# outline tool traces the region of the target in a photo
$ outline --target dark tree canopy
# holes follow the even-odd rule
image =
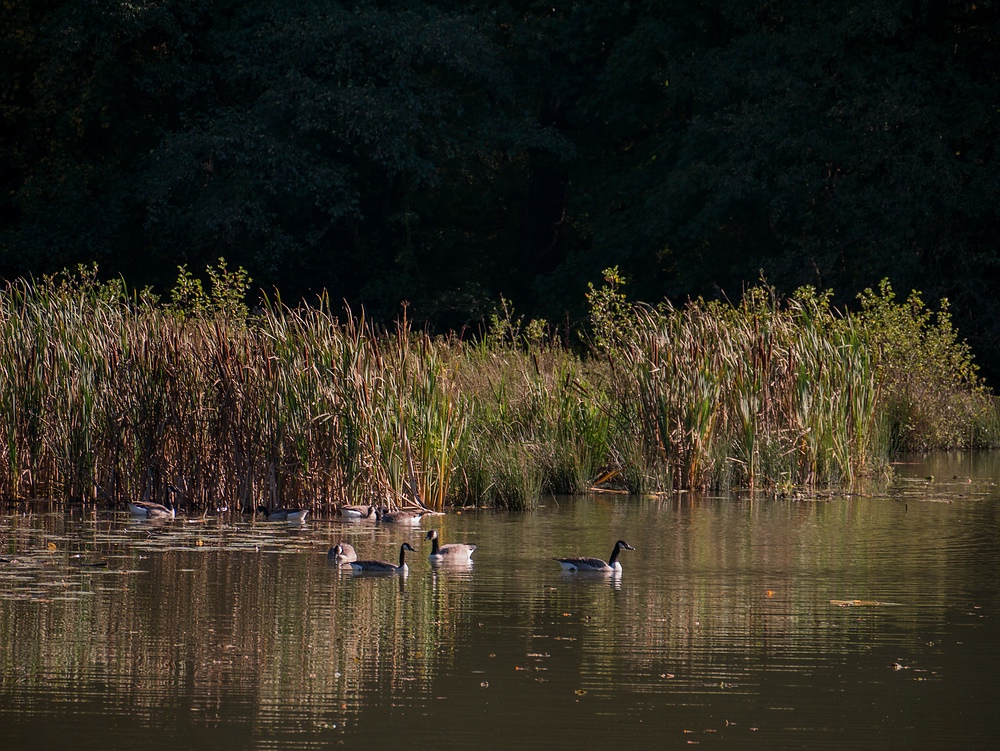
[[[998,208],[1000,204],[1000,18],[996,2],[724,0],[720,2],[393,2],[149,0],[117,4],[91,0],[3,0],[0,29],[0,271],[7,279],[91,261],[136,285],[168,286],[181,263],[197,270],[223,256],[287,299],[326,290],[379,316],[394,316],[405,299],[412,315],[443,328],[475,322],[502,292],[524,312],[559,319],[579,311],[586,283],[618,263],[637,298],[738,295],[762,275],[786,291],[804,283],[835,289],[843,302],[887,276],[897,289],[918,288],[930,299],[947,295],[960,327],[995,374],[1000,371]]]

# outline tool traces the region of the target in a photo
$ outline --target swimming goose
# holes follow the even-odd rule
[[[409,571],[404,559],[406,550],[416,552],[408,543],[404,542],[400,547],[399,560],[399,565],[395,566],[389,562],[369,560],[360,561],[358,560],[350,562],[350,566],[355,573],[367,572],[378,573],[398,573],[405,574]]]
[[[256,511],[264,516],[265,521],[292,521],[299,522],[304,521],[309,511],[308,509],[296,508],[281,508],[270,510],[263,506],[259,506]]]
[[[339,512],[342,517],[359,519],[367,519],[377,515],[377,511],[372,505],[344,505],[339,507]]]
[[[339,543],[330,548],[327,555],[328,561],[341,565],[357,561],[357,554],[353,546],[345,543]]]
[[[383,507],[376,512],[378,521],[385,523],[389,523],[413,525],[419,525],[423,516],[430,512],[419,510],[400,510],[391,513],[387,507]]]
[[[439,534],[437,530],[429,530],[425,538],[432,541],[432,549],[429,557],[432,562],[471,562],[471,557],[473,553],[478,547],[474,544],[465,544],[455,543],[443,545],[439,545]]]
[[[587,571],[610,572],[621,572],[622,568],[618,558],[621,549],[630,550],[636,550],[623,540],[618,540],[607,563],[599,558],[587,557],[575,557],[554,559],[560,563],[564,571]]]
[[[128,508],[132,515],[138,518],[154,519],[175,518],[175,509],[168,496],[165,502],[167,505],[146,501],[128,501]]]

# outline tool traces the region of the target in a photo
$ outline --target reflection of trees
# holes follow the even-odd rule
[[[788,502],[684,496],[667,501],[610,498],[576,499],[567,507],[518,517],[446,518],[448,540],[474,529],[478,558],[472,571],[431,569],[421,548],[407,577],[358,577],[326,565],[326,529],[295,531],[279,524],[256,528],[181,524],[139,525],[101,518],[67,525],[63,516],[15,518],[0,529],[4,557],[18,559],[20,568],[0,567],[0,707],[25,686],[79,703],[99,696],[105,708],[151,719],[163,709],[188,717],[247,716],[262,727],[293,732],[313,723],[351,725],[361,713],[414,704],[449,690],[441,679],[459,675],[462,687],[488,681],[492,692],[523,689],[525,678],[565,683],[600,697],[612,683],[633,692],[716,691],[729,684],[754,691],[769,673],[809,673],[901,638],[921,645],[952,604],[984,579],[978,567],[999,536],[996,519],[983,512],[972,530],[968,511],[960,514],[921,484],[899,498]],[[623,555],[622,579],[563,576],[551,557],[569,554],[607,555],[619,536],[638,549]],[[374,558],[398,547],[398,531],[366,530],[363,551]],[[70,553],[109,561],[107,570],[75,570]],[[900,603],[886,607],[837,608],[831,599]]]
[[[997,529],[978,532],[960,530],[944,504],[927,503],[907,509],[892,497],[856,500],[845,497],[784,502],[758,498],[711,498],[687,495],[674,500],[637,502],[575,501],[571,510],[560,512],[557,526],[533,523],[518,534],[524,550],[539,548],[557,553],[608,554],[611,540],[623,535],[638,551],[622,555],[624,570],[620,590],[601,582],[560,579],[553,568],[547,578],[554,586],[544,597],[521,602],[526,633],[536,636],[524,644],[525,653],[544,651],[557,639],[574,638],[575,664],[561,666],[579,676],[579,686],[592,691],[612,682],[641,691],[717,690],[730,684],[756,685],[767,672],[809,672],[885,646],[890,640],[909,639],[920,649],[928,626],[940,625],[956,595],[978,577],[975,566],[989,555],[976,556],[948,536],[996,538]],[[842,598],[890,604],[841,609],[830,602]]]
[[[975,561],[946,539],[950,535],[977,536],[949,525],[943,504],[925,504],[918,515],[891,498],[857,501],[842,497],[828,503],[810,498],[798,503],[696,497],[667,504],[653,513],[674,517],[669,523],[634,524],[629,540],[638,550],[659,550],[661,568],[653,573],[626,568],[621,592],[567,590],[560,608],[588,612],[603,628],[580,628],[581,674],[595,686],[613,674],[619,683],[632,683],[640,691],[658,690],[660,675],[676,674],[670,690],[760,682],[766,672],[810,672],[879,647],[909,632],[914,646],[922,650],[929,621],[941,624],[956,596],[956,584],[982,575],[966,568]],[[844,597],[884,604],[843,609],[830,602]],[[635,506],[622,509],[623,514],[637,514]]]
[[[67,600],[36,596],[0,601],[0,639],[6,655],[0,668],[0,686],[31,684],[36,690],[86,697],[100,691],[108,707],[149,717],[166,707],[217,716],[224,704],[236,702],[265,724],[299,724],[309,717],[326,716],[335,724],[359,711],[362,702],[389,705],[429,694],[434,662],[449,653],[438,646],[454,641],[448,634],[462,617],[466,596],[444,576],[413,582],[397,577],[356,578],[327,565],[323,556],[212,549],[221,534],[218,530],[200,530],[187,539],[180,533],[158,548],[144,534],[163,531],[142,527],[139,545],[107,544],[108,530],[90,529],[89,556],[109,558],[109,569],[82,573],[69,567],[65,553],[45,554],[45,540],[58,539],[61,552],[76,535],[64,535],[44,520],[40,528],[25,531],[16,544],[19,562],[44,554],[55,577],[86,576],[66,588]],[[59,684],[48,686],[50,676],[59,676]],[[179,526],[165,527],[167,535]]]

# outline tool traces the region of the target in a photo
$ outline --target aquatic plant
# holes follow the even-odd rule
[[[765,285],[748,290],[739,303],[696,300],[682,307],[631,305],[622,292],[625,281],[613,269],[588,296],[594,317],[585,353],[541,321],[525,321],[503,300],[483,337],[471,342],[414,331],[404,315],[391,332],[348,310],[337,316],[326,298],[292,308],[266,297],[251,317],[237,304],[248,280],[219,263],[208,296],[183,267],[168,304],[146,291],[129,292],[120,281],[98,282],[95,269],[6,285],[0,303],[0,496],[74,498],[122,505],[125,499],[162,500],[171,484],[181,489],[183,501],[200,509],[298,504],[320,511],[344,500],[385,505],[479,504],[530,509],[544,493],[582,493],[599,480],[636,492],[689,488],[845,483],[884,473],[891,450],[899,447],[983,445],[997,440],[997,410],[943,309],[932,316],[915,295],[900,306],[885,285],[879,295],[867,292],[857,315],[840,314],[829,305],[830,296],[805,288],[786,301]]]
[[[898,301],[889,281],[882,280],[878,292],[868,289],[859,295],[861,310],[855,315],[885,386],[881,408],[886,425],[890,450],[918,450],[995,444],[998,434],[996,401],[982,382],[968,345],[960,339],[952,323],[947,299],[942,299],[936,312],[926,307],[919,292],[913,290],[905,301]]]
[[[914,387],[904,374],[915,372],[911,360],[927,360],[932,374],[923,390],[934,387],[948,405],[975,403],[978,419],[963,424],[981,426],[961,434],[956,431],[935,446],[978,445],[998,436],[987,418],[997,411],[971,376],[967,352],[946,325],[927,331],[928,313],[921,312],[916,324],[927,336],[906,338],[905,358],[894,355],[887,346],[875,346],[888,330],[885,320],[894,309],[889,298],[876,316],[871,296],[861,315],[842,315],[830,307],[830,296],[805,287],[784,302],[765,284],[748,290],[739,304],[696,300],[679,309],[669,305],[627,307],[620,291],[623,281],[613,268],[606,273],[608,290],[602,296],[591,294],[597,308],[595,347],[613,363],[612,402],[619,405],[613,451],[630,490],[851,482],[885,473],[891,449],[901,444],[892,440],[893,411],[915,400],[900,398]],[[918,301],[910,309],[924,310]],[[633,448],[638,437],[641,453]]]

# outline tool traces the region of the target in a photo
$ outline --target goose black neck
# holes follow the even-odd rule
[[[431,555],[439,555],[439,540],[437,534],[431,537],[432,543],[432,548]]]
[[[401,546],[399,556],[399,563],[398,568],[402,568],[404,565],[405,552],[406,548],[404,542],[404,546]]]
[[[608,562],[608,565],[613,568],[616,562],[620,552],[621,548],[620,543],[616,543],[612,553]]]

